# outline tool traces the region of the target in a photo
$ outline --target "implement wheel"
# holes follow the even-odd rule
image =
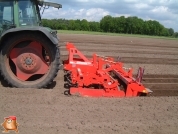
[[[7,40],[3,43],[3,47],[0,54],[1,62],[0,66],[1,68],[1,73],[4,78],[8,83],[14,87],[21,88],[41,88],[45,87],[53,81],[53,80],[57,75],[59,68],[60,63],[59,62],[59,51],[58,47],[51,42],[47,37],[42,34],[38,33],[25,33],[27,34],[22,33],[24,34],[19,34],[15,35]]]

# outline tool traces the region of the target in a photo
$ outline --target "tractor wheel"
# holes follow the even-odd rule
[[[1,61],[0,66],[2,75],[7,82],[14,87],[21,88],[43,88],[50,84],[57,75],[59,68],[60,63],[59,58],[59,48],[50,41],[47,37],[40,33],[25,33],[21,34],[13,35],[13,37],[9,38],[3,43],[3,47],[0,54]]]

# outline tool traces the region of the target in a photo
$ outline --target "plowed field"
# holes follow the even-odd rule
[[[89,35],[59,34],[61,49],[61,58],[62,60],[66,59],[68,54],[65,48],[65,42],[71,42],[75,44],[78,49],[88,57],[91,57],[94,52],[100,55],[116,57],[120,56],[125,67],[134,67],[134,74],[136,74],[139,66],[145,67],[145,74],[143,78],[143,82],[145,86],[153,90],[153,94],[147,97],[133,98],[85,98],[73,96],[71,97],[64,96],[63,92],[65,91],[63,77],[63,71],[59,71],[59,73],[52,85],[49,86],[50,89],[17,89],[8,87],[4,81],[1,81],[0,98],[0,121],[3,122],[3,118],[12,115],[17,116],[17,122],[20,124],[19,129],[19,133],[26,134],[44,133],[47,134],[52,133],[56,134],[81,133],[93,133],[97,134],[102,133],[106,134],[111,133],[124,133],[132,134],[130,133],[149,134],[165,134],[169,133],[174,134],[178,134],[178,40],[172,40],[130,37],[95,35]],[[1,127],[0,132],[4,129]]]

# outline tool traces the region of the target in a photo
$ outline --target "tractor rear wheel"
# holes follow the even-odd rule
[[[0,64],[1,74],[8,83],[14,87],[21,88],[41,88],[45,87],[53,81],[53,80],[57,75],[59,68],[60,64],[59,57],[59,48],[55,45],[45,36],[41,33],[23,33],[15,35],[14,35],[4,42],[0,54],[1,62]]]

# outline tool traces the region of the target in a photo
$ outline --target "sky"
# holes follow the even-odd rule
[[[71,19],[85,19],[89,21],[100,21],[104,16],[109,15],[116,17],[123,16],[127,17],[132,16],[136,16],[143,19],[144,20],[154,20],[158,21],[167,28],[173,28],[175,32],[178,32],[178,0],[46,0],[44,1],[54,2],[62,4],[62,8],[61,9],[51,8],[45,10],[43,16],[42,14],[42,18],[53,19],[53,18],[58,19],[58,18]]]

